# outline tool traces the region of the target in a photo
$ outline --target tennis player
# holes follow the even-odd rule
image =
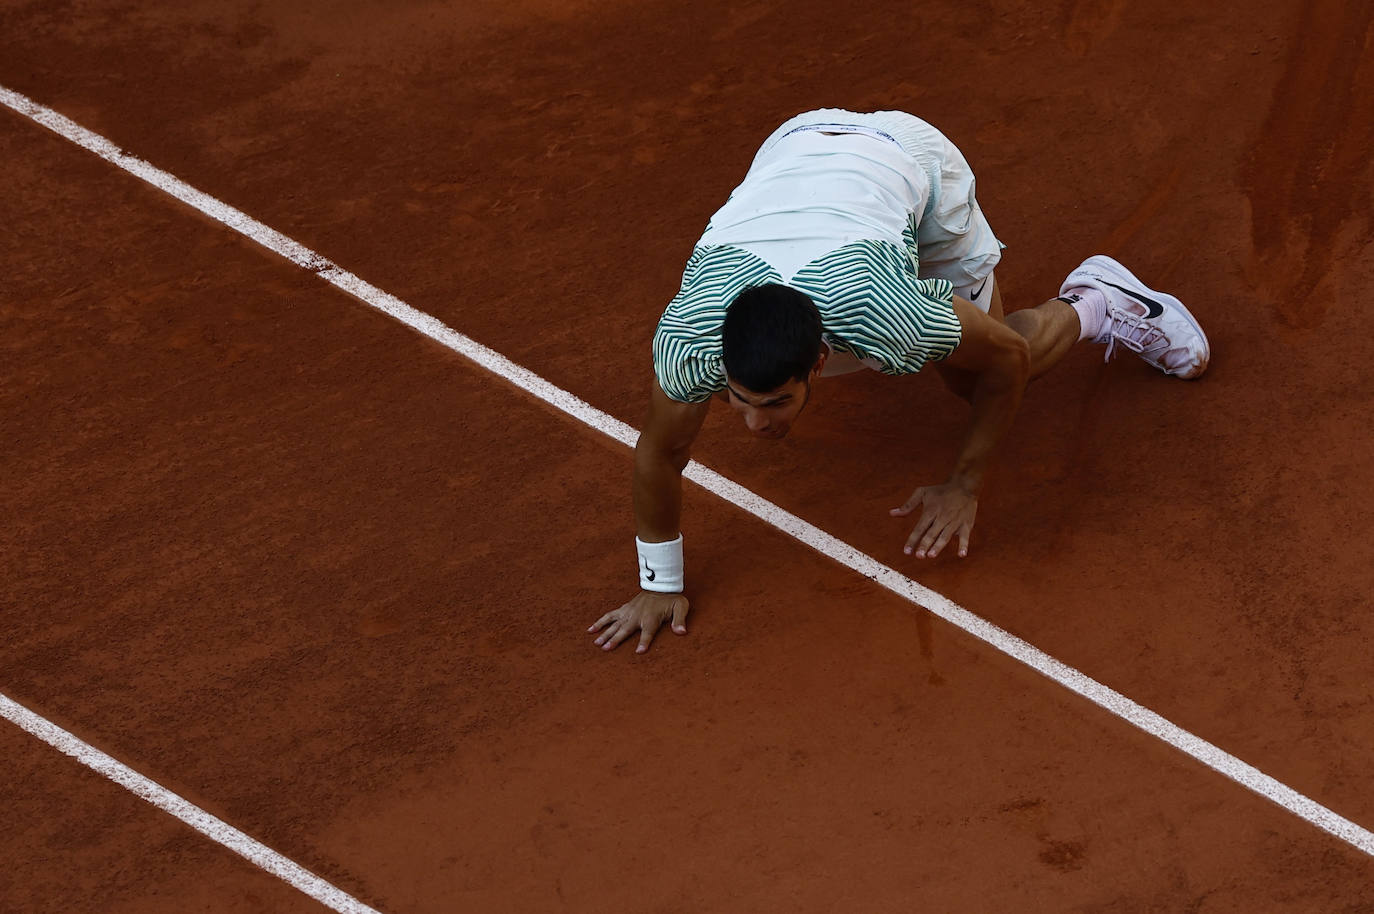
[[[918,487],[892,515],[918,517],[903,551],[919,558],[935,557],[956,540],[959,557],[967,555],[979,491],[995,448],[1014,418],[1027,382],[1052,367],[1079,340],[1106,345],[1106,359],[1123,346],[1167,374],[1196,379],[1208,366],[1210,346],[1198,322],[1176,297],[1148,288],[1114,259],[1091,256],[1063,282],[1057,298],[1005,316],[994,272],[1002,249],[975,198],[975,178],[961,152],[934,127],[907,113],[822,109],[788,120],[763,143],[743,181],[710,221],[687,263],[680,290],[664,311],[653,340],[654,381],[649,414],[636,448],[633,493],[641,590],[631,600],[592,624],[596,644],[608,651],[638,632],[638,652],[646,651],[665,620],[682,635],[688,610],[681,529],[681,475],[713,397],[727,402],[756,437],[785,437],[807,403],[818,379],[867,368],[889,375],[915,374],[931,363],[951,390],[971,403],[969,427],[947,481]]]

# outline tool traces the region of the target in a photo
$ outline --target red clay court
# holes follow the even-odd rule
[[[761,912],[1374,912],[1374,540],[1373,341],[1363,323],[1374,303],[1374,7],[1357,2],[1190,5],[1112,0],[926,4],[514,2],[0,2],[0,372],[2,401],[0,748],[8,765],[0,806],[0,912]],[[1108,253],[1190,304],[1212,338],[1212,369],[1194,384],[1085,346],[1031,388],[985,493],[969,557],[923,563],[900,554],[909,525],[886,510],[947,471],[966,412],[932,377],[826,380],[791,438],[755,442],[717,407],[693,457],[895,573],[874,581],[695,484],[685,486],[690,635],[660,634],[649,654],[597,651],[585,628],[635,588],[629,449],[329,283],[329,261],[632,427],[646,412],[651,332],[707,219],[739,180],[760,140],[789,115],[818,106],[910,110],[951,136],[978,172],[979,199],[1007,249],[997,275],[1009,310],[1039,304],[1088,253]],[[1209,766],[882,585],[904,575],[1176,726],[1349,825],[1344,835]],[[303,269],[35,121],[41,105],[320,255]],[[28,712],[148,778],[135,793],[15,725]],[[323,901],[217,838],[233,828],[336,893]],[[144,800],[161,791],[219,817],[202,831]]]

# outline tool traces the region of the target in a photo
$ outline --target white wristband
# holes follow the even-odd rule
[[[635,537],[639,563],[640,587],[645,590],[664,593],[680,593],[683,589],[684,573],[683,538],[680,534],[675,540],[656,543],[647,543]]]

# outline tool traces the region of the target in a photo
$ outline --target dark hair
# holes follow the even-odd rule
[[[803,292],[784,285],[772,283],[745,289],[728,305],[722,330],[723,362],[728,376],[752,392],[773,391],[789,381],[804,379],[813,367],[820,353],[822,325],[819,313],[813,301]]]

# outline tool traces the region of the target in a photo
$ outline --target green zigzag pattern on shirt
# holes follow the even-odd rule
[[[660,385],[668,396],[681,402],[700,402],[726,386],[721,360],[720,331],[728,304],[746,288],[782,281],[780,275],[766,262],[745,250],[728,246],[704,246],[695,249],[684,273],[681,289],[666,309],[654,337],[653,346],[654,365]]]
[[[816,302],[828,338],[835,347],[875,361],[885,374],[917,373],[929,359],[944,359],[960,342],[960,326],[950,303],[952,285],[946,280],[918,280],[913,227],[908,226],[904,246],[877,240],[853,242],[817,258],[796,274],[787,284],[808,294]],[[653,340],[654,366],[661,388],[678,402],[701,402],[726,385],[721,359],[720,330],[728,304],[745,288],[783,280],[777,272],[760,258],[743,249],[724,245],[697,247],[687,265],[680,290],[664,311]]]
[[[862,241],[848,244],[813,261],[795,275],[790,284],[810,294],[821,310],[824,327],[836,348],[847,349],[862,358],[874,359],[883,373],[893,375],[916,373],[929,359],[945,359],[960,343],[960,324],[951,306],[952,284],[945,280],[918,280],[912,254],[884,241]]]

